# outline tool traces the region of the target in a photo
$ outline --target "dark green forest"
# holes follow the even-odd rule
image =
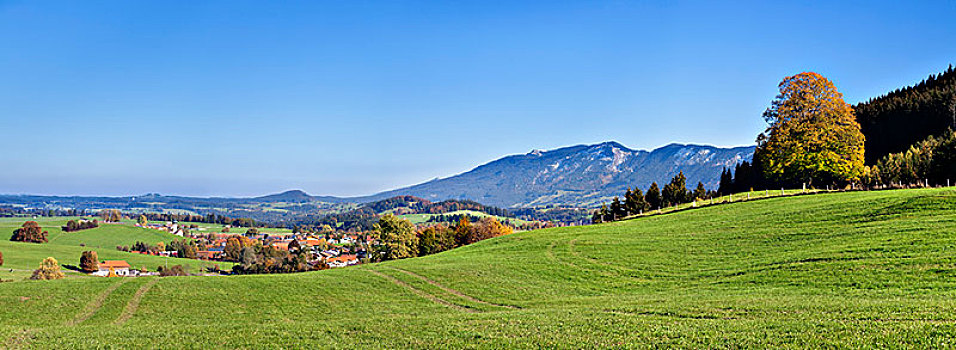
[[[956,69],[951,65],[945,72],[932,75],[914,86],[898,89],[854,106],[855,114],[865,137],[865,157],[867,165],[872,165],[882,158],[892,153],[904,152],[911,146],[931,136],[939,136],[949,128],[956,128]]]

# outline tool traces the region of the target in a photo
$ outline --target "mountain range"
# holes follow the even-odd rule
[[[613,141],[590,145],[579,145],[545,151],[535,150],[525,154],[507,156],[482,165],[464,173],[411,186],[362,197],[311,196],[300,189],[254,198],[202,198],[151,194],[129,197],[103,197],[0,195],[0,206],[45,209],[90,209],[117,208],[132,211],[177,211],[204,215],[209,213],[253,218],[266,221],[287,221],[318,214],[342,212],[361,204],[399,196],[411,195],[435,202],[450,199],[464,199],[502,208],[536,208],[552,206],[577,207],[593,207],[623,193],[628,186],[646,189],[653,182],[658,182],[661,186],[680,171],[684,171],[689,188],[701,181],[707,188],[716,189],[722,169],[752,158],[755,147],[722,148],[700,145],[671,144],[651,151],[631,149]]]
[[[535,150],[525,154],[507,156],[480,166],[461,174],[364,197],[359,201],[368,201],[402,195],[410,195],[434,201],[446,199],[470,199],[485,204],[508,208],[556,205],[577,206],[593,206],[614,196],[620,195],[629,187],[638,187],[645,190],[655,181],[661,186],[680,171],[684,172],[689,188],[701,181],[707,188],[716,189],[722,168],[752,159],[754,147],[721,148],[710,146],[687,144],[672,144],[650,151],[631,149],[613,141],[598,144],[571,146],[547,151]]]

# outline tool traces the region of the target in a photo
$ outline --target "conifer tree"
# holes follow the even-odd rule
[[[647,191],[645,195],[645,199],[648,204],[650,209],[657,209],[661,208],[662,202],[661,193],[659,187],[656,182],[653,182]]]
[[[707,196],[707,191],[702,182],[698,182],[697,186],[693,192],[693,198],[694,200],[701,199],[705,199]]]

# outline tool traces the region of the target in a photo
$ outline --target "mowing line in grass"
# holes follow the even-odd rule
[[[113,284],[105,290],[87,305],[81,313],[77,315],[74,319],[67,322],[66,326],[75,326],[85,321],[95,314],[102,306],[106,299],[114,291],[119,287],[132,279],[130,278],[121,278],[119,282]]]
[[[155,278],[144,285],[135,293],[133,297],[129,302],[123,312],[114,322],[115,325],[121,325],[130,319],[137,310],[140,302],[142,298],[159,280],[159,278]]]
[[[410,271],[393,267],[387,267],[389,268],[419,279],[429,284],[439,288],[447,292],[472,302],[487,305],[508,308],[517,309],[520,308],[516,306],[494,303],[481,300],[463,293],[457,290],[447,287],[425,277]]]
[[[477,310],[467,308],[453,303],[413,287],[407,283],[396,278],[374,270],[366,270],[399,286],[403,287],[424,298],[444,306],[452,308],[461,311],[473,313]]]

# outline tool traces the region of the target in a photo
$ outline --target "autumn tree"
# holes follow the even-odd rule
[[[48,257],[42,261],[38,269],[34,271],[30,279],[35,280],[49,280],[60,279],[64,278],[64,275],[60,268],[56,259],[52,257]]]
[[[661,208],[662,203],[661,192],[657,183],[653,182],[647,191],[645,198],[651,209]]]
[[[137,221],[139,225],[146,225],[148,222],[148,220],[146,216],[144,215],[140,215]]]
[[[379,252],[382,259],[387,260],[406,258],[417,256],[418,238],[415,233],[414,225],[407,220],[395,216],[391,214],[386,214],[374,225],[374,229],[381,243]]]
[[[468,215],[462,215],[458,221],[453,228],[455,239],[456,246],[461,246],[469,244],[468,239],[469,234],[471,230],[471,223]]]
[[[43,230],[36,221],[28,221],[23,224],[21,228],[15,229],[10,240],[13,241],[35,243],[44,243],[48,242],[48,232]]]
[[[225,260],[238,262],[243,257],[241,252],[243,248],[253,245],[253,241],[243,236],[235,235],[228,238],[224,247],[223,252]]]
[[[805,72],[784,79],[779,85],[779,93],[762,116],[769,126],[757,139],[757,147],[754,157],[769,178],[791,184],[822,182],[827,183],[857,181],[864,173],[864,139],[859,123],[855,120],[852,107],[844,101],[842,95],[829,80],[817,73]]]
[[[119,210],[115,209],[106,209],[100,211],[99,215],[103,220],[105,222],[118,222],[122,220],[122,214]]]
[[[98,264],[99,262],[97,253],[94,251],[84,251],[80,258],[80,264],[79,266],[82,271],[90,273],[98,270]]]
[[[513,229],[499,222],[495,217],[487,216],[478,221],[474,226],[473,231],[473,242],[475,242],[500,236],[507,235],[513,233]]]
[[[432,254],[451,249],[455,247],[454,231],[450,228],[443,226],[431,226],[425,228],[418,232],[419,241],[418,248],[418,255],[421,256]]]

